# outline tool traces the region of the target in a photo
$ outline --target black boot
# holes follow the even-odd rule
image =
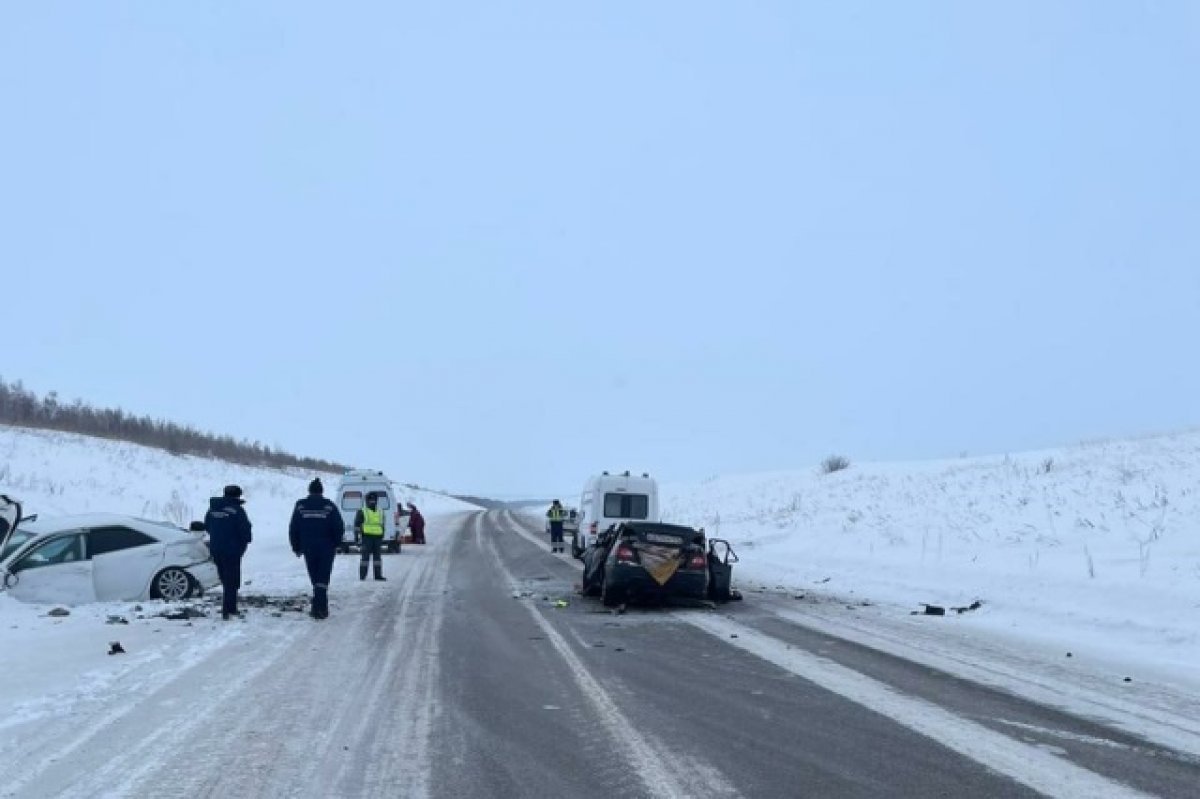
[[[366,561],[360,561],[359,574],[360,580],[365,580],[367,575],[368,565]]]
[[[324,619],[328,618],[328,602],[327,589],[323,588],[316,588],[314,591],[314,618],[320,619]]]
[[[382,581],[386,580],[382,573],[382,563],[374,563],[374,579],[378,581]]]

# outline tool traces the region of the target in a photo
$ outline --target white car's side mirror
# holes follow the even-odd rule
[[[15,587],[19,581],[19,576],[6,570],[0,569],[0,584],[6,589]]]

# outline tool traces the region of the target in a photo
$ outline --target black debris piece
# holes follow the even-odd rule
[[[48,611],[47,615],[51,617],[65,617],[70,615],[70,612],[67,608],[59,606]]]
[[[109,655],[122,654],[126,652],[119,641],[114,641],[109,644],[110,648],[108,652]]]

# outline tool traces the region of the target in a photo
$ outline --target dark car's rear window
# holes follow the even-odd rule
[[[609,518],[644,520],[649,517],[649,498],[646,494],[606,493],[604,500],[604,517]]]

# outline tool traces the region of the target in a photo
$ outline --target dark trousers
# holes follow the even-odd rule
[[[336,552],[335,548],[322,549],[305,549],[304,555],[307,571],[314,588],[328,588]]]
[[[214,553],[213,558],[222,587],[222,614],[237,614],[237,594],[241,581],[241,554],[218,554]]]
[[[361,536],[361,561],[363,565],[373,558],[375,564],[382,566],[382,554],[383,536],[367,535]]]
[[[551,521],[550,524],[551,539],[552,547],[561,547],[564,540],[563,536],[564,524],[560,521]]]
[[[382,555],[383,535],[362,535],[361,540],[361,557],[359,569],[360,579],[365,578],[369,562],[373,557],[374,569],[375,578],[382,578]]]
[[[304,550],[305,565],[313,588],[313,598],[312,609],[315,615],[328,615],[328,596],[327,592],[337,548],[331,547],[314,548]]]
[[[410,528],[414,544],[425,544],[425,539],[424,526]]]

